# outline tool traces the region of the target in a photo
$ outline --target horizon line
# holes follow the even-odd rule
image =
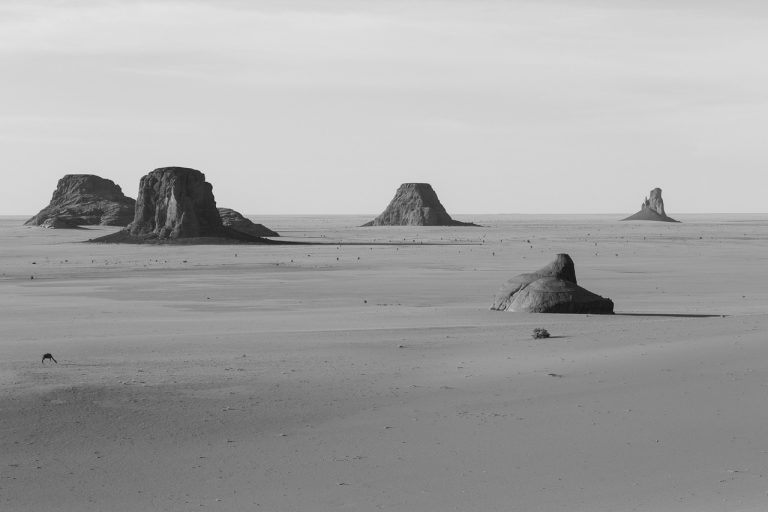
[[[526,212],[497,212],[495,213],[450,213],[451,216],[470,216],[474,215],[487,216],[512,215],[534,216],[541,215],[556,215],[560,216],[573,215],[580,215],[584,216],[597,215],[632,215],[632,213],[622,212],[539,212],[532,213]],[[307,213],[244,213],[240,212],[242,215],[258,217],[259,216],[372,216],[377,216],[382,212],[374,213]],[[759,212],[757,211],[743,211],[741,212],[675,212],[671,215],[768,215],[768,211]],[[21,213],[0,213],[0,217],[31,217],[37,214]]]

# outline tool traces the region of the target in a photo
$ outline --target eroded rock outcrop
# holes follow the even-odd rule
[[[635,214],[623,219],[623,221],[638,220],[644,220],[670,222],[680,222],[668,216],[667,216],[664,209],[664,205],[662,197],[662,190],[659,188],[654,188],[650,193],[650,194],[641,205],[641,210]]]
[[[40,224],[40,227],[51,229],[82,229],[78,224],[74,223],[67,219],[57,216],[52,216],[54,217],[49,217]]]
[[[205,180],[205,175],[198,170],[180,167],[157,168],[140,179],[135,216],[128,228],[130,235],[142,238],[170,239],[212,236],[222,236],[224,232],[223,225],[216,206],[211,184]]]
[[[223,225],[214,197],[211,184],[207,182],[203,173],[194,169],[179,167],[158,168],[141,178],[134,219],[124,230],[89,241],[105,243],[220,243],[243,242],[269,243],[268,240],[240,232]]]
[[[383,213],[363,226],[393,226],[406,225],[429,226],[476,226],[476,224],[457,221],[452,219],[440,202],[431,185],[427,183],[404,183],[398,189],[394,197]]]
[[[521,274],[514,277],[504,284],[495,297],[491,309],[502,311],[536,313],[612,314],[614,305],[610,299],[599,296],[577,285],[574,263],[568,254],[558,254],[553,262],[532,273]]]
[[[221,218],[223,225],[229,227],[233,230],[254,236],[265,237],[279,237],[278,233],[261,224],[254,223],[235,210],[227,208],[218,208],[219,214]]]
[[[126,226],[134,219],[135,200],[124,195],[120,187],[112,181],[92,174],[68,174],[60,179],[49,204],[35,216],[26,221],[24,225],[41,225],[51,218],[58,218],[57,224],[69,224],[73,226],[84,225],[95,225]]]

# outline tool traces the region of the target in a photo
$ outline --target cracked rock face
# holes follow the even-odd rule
[[[26,221],[24,225],[65,224],[72,226],[93,225],[126,226],[134,219],[135,200],[124,195],[120,187],[112,181],[92,174],[68,174],[60,179],[49,204],[35,216]]]
[[[211,184],[205,180],[205,175],[198,170],[180,167],[158,168],[141,178],[134,219],[126,230],[131,236],[148,239],[171,239],[222,236],[225,232],[214,198]]]
[[[680,222],[666,215],[664,208],[664,203],[662,197],[662,190],[659,188],[655,188],[650,192],[650,196],[646,198],[642,204],[639,212],[622,220],[626,221],[633,220],[645,220],[669,222]]]
[[[426,183],[404,183],[398,189],[394,197],[384,212],[363,226],[401,226],[405,225],[426,226],[475,226],[475,224],[456,221],[447,213],[430,184]]]
[[[40,224],[40,227],[51,229],[82,229],[78,225],[71,222],[58,216],[48,218]]]
[[[521,274],[514,277],[504,284],[495,297],[491,309],[501,311],[536,313],[608,314],[613,314],[613,303],[610,299],[602,297],[577,285],[574,263],[568,254],[558,254],[553,262],[532,273]]]

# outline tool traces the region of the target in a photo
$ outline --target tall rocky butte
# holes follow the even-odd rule
[[[662,197],[662,190],[659,188],[654,188],[650,193],[650,194],[641,205],[640,211],[622,220],[624,221],[637,220],[659,221],[668,222],[680,222],[667,216],[664,209],[664,205]]]
[[[42,225],[51,219],[56,218],[59,226],[97,225],[124,226],[128,225],[134,218],[135,200],[124,195],[120,187],[112,181],[92,174],[67,174],[59,180],[49,204],[36,215],[26,221],[24,225]],[[55,221],[50,221],[48,225],[53,225]]]
[[[225,243],[232,240],[248,242],[269,243],[268,240],[236,231],[223,225],[212,191],[212,185],[205,180],[205,175],[198,170],[180,167],[158,168],[141,178],[134,219],[123,231],[91,240],[93,242],[123,242],[127,243],[158,242],[199,243]]]
[[[437,195],[429,183],[404,183],[398,189],[394,197],[383,213],[362,226],[400,226],[405,225],[428,226],[477,226],[476,224],[457,221],[452,219],[438,199]]]
[[[136,237],[145,238],[170,239],[213,236],[221,236],[225,233],[212,191],[212,185],[205,180],[205,175],[197,170],[180,167],[158,168],[141,178],[134,220],[128,227],[129,234]]]

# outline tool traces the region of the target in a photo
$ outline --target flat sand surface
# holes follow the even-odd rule
[[[253,218],[291,239],[330,243],[323,246],[150,246],[81,244],[77,242],[116,231],[106,227],[69,231],[20,226],[25,218],[0,217],[0,511],[20,511],[569,511],[765,511],[768,502],[768,215],[678,216],[683,224],[616,222],[621,216],[456,216],[485,228],[357,228],[368,216]],[[616,316],[518,314],[489,311],[493,294],[508,277],[542,267],[561,251],[573,256],[580,285],[615,302]],[[542,341],[530,338],[533,327],[545,327],[554,337]],[[52,352],[59,364],[40,363],[44,352]]]

